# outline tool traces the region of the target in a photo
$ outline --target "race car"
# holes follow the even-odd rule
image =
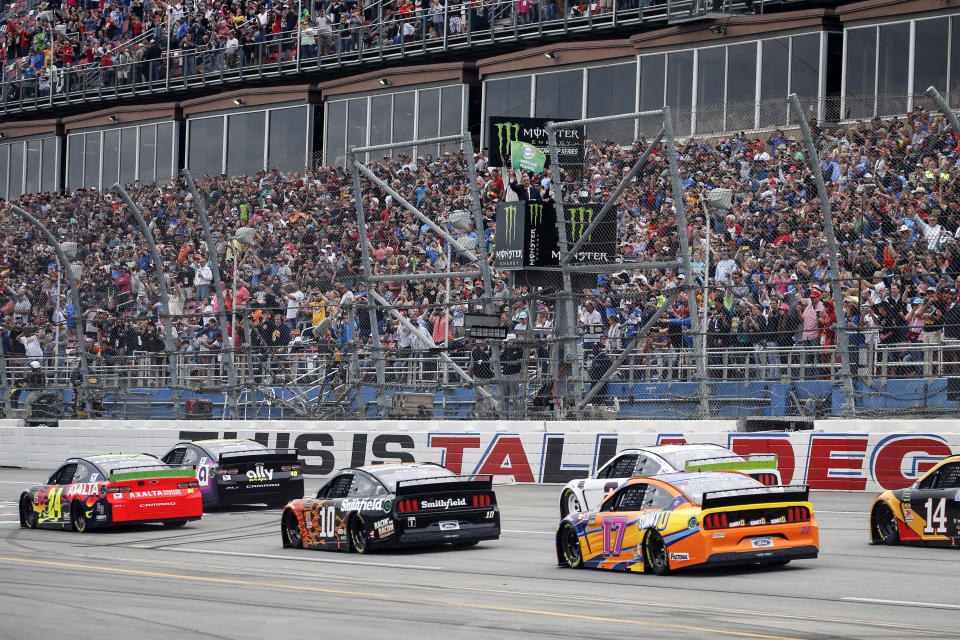
[[[314,496],[293,501],[285,508],[281,522],[283,547],[352,551],[362,553],[389,547],[451,543],[456,546],[473,546],[482,540],[496,540],[500,534],[500,515],[490,475],[467,476],[457,475],[444,467],[430,463],[400,463],[348,468],[336,473]]]
[[[255,504],[264,503],[272,507],[281,507],[291,500],[304,496],[304,486],[301,461],[294,449],[270,449],[257,441],[246,439],[213,439],[178,443],[161,458],[168,464],[194,466],[205,508],[230,504]]]
[[[766,485],[778,485],[781,481],[775,454],[740,455],[720,445],[706,443],[702,444],[673,444],[623,450],[600,468],[591,478],[569,481],[561,492],[560,505],[560,518],[570,513],[596,508],[608,494],[629,478],[655,475],[661,473],[681,471],[742,471]]]
[[[557,559],[561,566],[649,572],[659,575],[690,567],[757,563],[781,567],[795,559],[816,558],[818,554],[818,528],[808,496],[810,490],[806,485],[766,486],[745,474],[733,472],[676,472],[629,480],[614,492],[593,512],[569,514],[559,525],[556,538]]]
[[[911,486],[903,489],[885,491],[875,499],[870,512],[870,543],[893,545],[904,543],[956,547],[960,546],[960,455],[943,459]]]
[[[193,469],[164,464],[154,456],[143,454],[108,454],[68,459],[50,476],[46,483],[32,487],[22,493],[19,504],[20,525],[24,528],[38,528],[71,529],[78,532],[121,524],[160,522],[169,527],[178,527],[202,517],[202,500]]]

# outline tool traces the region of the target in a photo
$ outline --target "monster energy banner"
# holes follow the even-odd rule
[[[510,167],[512,144],[516,142],[526,143],[544,152],[547,156],[545,166],[550,167],[549,142],[546,124],[550,119],[544,118],[517,118],[489,116],[487,129],[488,133],[489,165],[495,167]],[[581,163],[584,156],[584,138],[585,134],[583,125],[556,130],[557,151],[562,165]]]
[[[520,270],[532,267],[541,267],[556,266],[557,263],[553,255],[557,247],[556,219],[552,203],[537,203],[519,200],[499,203],[497,208],[494,262],[495,268],[499,270]]]
[[[612,263],[616,261],[617,235],[616,213],[611,210],[597,226],[578,249],[572,260],[572,264],[597,264]],[[570,249],[581,239],[603,206],[601,203],[583,203],[574,205],[565,205],[565,212],[567,219],[567,237]],[[558,265],[560,256],[558,250],[552,256]]]

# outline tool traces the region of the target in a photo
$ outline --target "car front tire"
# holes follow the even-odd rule
[[[284,514],[282,521],[282,539],[284,548],[303,548],[302,534],[299,522],[296,516],[293,512],[289,511]]]
[[[563,563],[569,568],[578,569],[583,567],[583,556],[579,538],[573,526],[569,524],[564,524],[558,536],[558,557],[562,559]]]
[[[25,495],[21,498],[20,505],[20,526],[23,528],[32,529],[36,529],[38,525],[38,517],[37,513],[33,507],[32,501],[29,496]]]
[[[874,544],[883,544],[891,546],[898,545],[900,541],[899,526],[896,518],[889,506],[884,503],[879,503],[873,509],[871,513],[871,542]]]

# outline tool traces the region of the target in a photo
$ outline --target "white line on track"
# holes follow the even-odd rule
[[[504,529],[500,531],[503,533],[515,533],[526,534],[549,535],[555,535],[555,532],[536,531],[524,530],[514,530]]]
[[[823,510],[814,508],[815,514],[823,514],[846,515],[855,515],[860,516],[866,513],[862,511],[839,511]]]
[[[883,604],[901,606],[908,606],[925,608],[948,609],[953,609],[960,610],[960,605],[951,604],[920,602],[893,600],[864,598],[854,597],[843,597],[842,601],[872,604]]]
[[[15,523],[19,524],[19,520],[0,520],[0,524],[6,524]]]
[[[263,554],[202,549],[185,547],[177,547],[164,550],[204,554],[232,556],[299,561],[306,561],[333,564],[361,565],[385,568],[394,568],[439,571],[444,571],[445,567],[421,565],[412,565],[396,563],[388,563],[372,561],[364,561],[346,560],[318,557],[306,557]],[[153,549],[148,545],[132,545],[136,548]]]
[[[42,483],[39,481],[18,481],[0,480],[0,484],[4,484],[27,485],[37,485]]]

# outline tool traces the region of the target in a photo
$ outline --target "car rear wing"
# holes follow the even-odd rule
[[[244,450],[225,452],[220,454],[218,459],[219,463],[272,462],[295,462],[299,460],[297,449],[250,449]]]
[[[809,485],[775,485],[773,486],[751,487],[717,491],[704,492],[700,506],[705,510],[711,508],[780,502],[807,502],[809,497]]]
[[[488,491],[492,490],[493,475],[462,475],[458,476],[442,476],[398,481],[395,492],[398,497],[428,493],[468,491]]]
[[[756,454],[721,456],[697,459],[686,461],[685,471],[739,471],[743,472],[759,470],[777,470],[777,454],[760,453]]]
[[[113,469],[110,473],[109,482],[113,482],[144,479],[179,478],[188,478],[193,479],[195,476],[195,467],[191,466],[176,466],[160,464],[156,465]]]

